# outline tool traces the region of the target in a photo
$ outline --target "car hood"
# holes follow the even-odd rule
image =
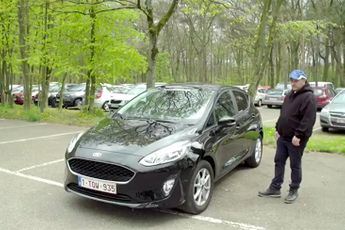
[[[80,138],[78,148],[85,149],[94,149],[94,150],[143,156],[154,151],[179,141],[184,141],[192,138],[192,137],[197,135],[197,128],[194,126],[185,125],[185,124],[155,122],[142,120],[134,120],[112,119],[108,118],[103,120],[95,127],[90,129]]]
[[[332,112],[338,112],[345,113],[345,108],[344,104],[338,103],[331,103],[327,105],[327,109]]]

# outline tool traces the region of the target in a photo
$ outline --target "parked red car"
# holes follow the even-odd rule
[[[329,103],[333,98],[336,94],[336,93],[333,88],[327,87],[312,87],[314,92],[314,94],[317,104],[317,108],[320,109],[321,109]]]

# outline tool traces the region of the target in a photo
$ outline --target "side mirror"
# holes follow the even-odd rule
[[[199,154],[203,154],[205,152],[204,147],[204,145],[203,144],[196,141],[191,144],[191,148],[193,152]]]
[[[218,124],[223,127],[231,127],[236,125],[236,121],[233,117],[226,116],[222,117],[219,121]]]

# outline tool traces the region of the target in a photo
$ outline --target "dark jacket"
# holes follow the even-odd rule
[[[300,90],[296,92],[292,91],[285,97],[280,113],[280,116],[276,124],[276,129],[281,137],[287,141],[291,141],[294,135],[295,136],[301,139],[301,144],[306,144],[306,143],[311,135],[316,118],[316,101],[314,96],[313,91],[307,82],[306,85]]]

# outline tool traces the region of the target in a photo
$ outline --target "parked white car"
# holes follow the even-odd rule
[[[120,93],[114,94],[114,95],[109,105],[110,109],[118,109],[124,105],[138,95],[142,93],[146,90],[146,83],[141,83],[143,84],[138,84],[131,88],[125,93]],[[167,83],[157,83],[156,82],[155,87],[164,85]]]
[[[95,96],[95,100],[94,103],[95,107],[101,108],[105,110],[105,111],[109,111],[109,104],[110,102],[114,97],[117,93],[115,93],[116,91],[116,87],[112,85],[108,84],[101,84],[101,86],[97,88]]]

